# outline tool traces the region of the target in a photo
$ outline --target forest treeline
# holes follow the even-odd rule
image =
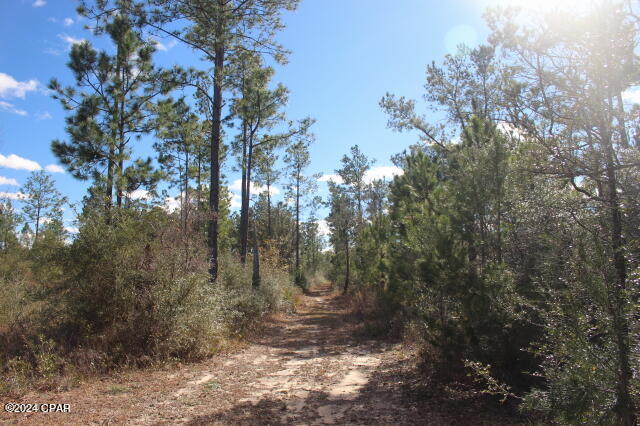
[[[60,388],[84,374],[100,373],[124,365],[146,365],[170,359],[196,359],[209,355],[252,328],[264,313],[292,309],[295,297],[320,268],[323,244],[314,213],[320,204],[313,196],[315,178],[307,176],[313,118],[287,118],[288,88],[273,81],[275,63],[286,63],[287,51],[274,40],[282,26],[281,14],[296,8],[298,0],[202,1],[193,0],[107,1],[79,1],[78,13],[88,19],[89,27],[105,50],[85,40],[72,45],[67,63],[72,79],[52,78],[48,88],[66,111],[66,139],[51,141],[52,152],[72,176],[90,186],[81,203],[70,206],[47,172],[34,171],[18,193],[21,209],[7,199],[0,204],[0,286],[4,295],[0,303],[0,355],[3,393],[20,393],[32,387]],[[160,37],[171,38],[193,49],[202,60],[202,68],[158,67],[153,56]],[[240,211],[231,213],[232,194],[222,166],[240,173]],[[71,231],[63,223],[64,209],[73,209],[77,216],[77,229]],[[277,187],[284,188],[284,201],[272,201]]]
[[[640,167],[638,107],[627,101],[628,89],[638,84],[638,16],[627,2],[602,2],[583,13],[526,15],[513,9],[490,10],[485,17],[492,32],[486,44],[472,49],[464,48],[427,67],[424,100],[435,116],[443,119],[436,124],[420,113],[414,100],[387,93],[380,102],[390,127],[398,131],[415,131],[420,142],[393,158],[403,173],[392,180],[367,185],[363,178],[372,162],[355,146],[343,159],[331,189],[329,222],[333,249],[331,277],[345,289],[359,292],[382,331],[412,325],[423,339],[426,362],[437,363],[441,372],[469,371],[489,392],[511,400],[540,419],[570,424],[636,424],[639,401],[638,290],[639,275]]]

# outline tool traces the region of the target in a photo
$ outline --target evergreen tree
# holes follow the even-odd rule
[[[344,155],[341,161],[343,166],[336,171],[343,181],[346,186],[346,190],[350,192],[355,197],[359,222],[362,223],[364,219],[364,213],[365,207],[363,207],[364,199],[366,195],[366,189],[367,185],[365,181],[366,173],[374,162],[366,157],[360,150],[357,144],[351,148],[351,156]]]
[[[32,173],[20,190],[25,196],[24,200],[23,213],[27,220],[27,222],[32,224],[35,230],[33,241],[33,245],[37,244],[40,231],[43,223],[53,222],[62,223],[62,208],[68,200],[55,188],[55,184],[51,176],[42,170],[32,172]]]
[[[326,219],[331,231],[331,236],[330,241],[334,249],[334,254],[333,261],[336,268],[342,263],[340,259],[344,259],[344,277],[343,292],[347,293],[351,280],[351,249],[353,244],[353,240],[358,219],[356,208],[353,203],[353,199],[342,186],[337,185],[333,182],[329,182],[330,199],[329,200],[330,212]]]
[[[211,167],[210,180],[208,243],[210,254],[210,277],[212,282],[216,281],[218,273],[218,244],[220,205],[220,170],[222,139],[223,107],[224,93],[230,89],[225,83],[230,60],[240,54],[251,52],[261,55],[270,55],[280,62],[284,61],[286,51],[275,41],[275,33],[284,26],[281,21],[281,11],[295,9],[300,0],[218,0],[204,2],[200,0],[149,0],[146,7],[132,7],[138,14],[140,23],[157,32],[174,37],[202,54],[204,60],[211,64],[211,70],[207,75],[202,74],[193,85],[210,121],[210,163]],[[175,26],[175,22],[189,22],[188,26]]]
[[[295,219],[295,238],[294,243],[295,257],[294,270],[296,282],[299,286],[303,284],[303,273],[300,266],[300,220],[301,214],[306,205],[305,200],[316,189],[317,176],[308,177],[304,175],[304,171],[310,164],[309,146],[313,139],[311,135],[297,136],[297,140],[288,147],[284,159],[286,165],[287,163],[288,171],[287,196],[294,203]]]
[[[234,146],[241,174],[241,203],[239,232],[240,236],[240,259],[243,264],[246,259],[249,225],[249,208],[253,175],[256,154],[263,153],[267,155],[285,141],[285,136],[273,137],[262,134],[284,120],[284,116],[280,109],[287,103],[288,91],[281,83],[273,91],[268,88],[274,70],[269,67],[263,67],[258,56],[247,54],[239,55],[238,64],[232,64],[232,73],[237,74],[239,98],[235,99],[232,108],[240,121],[241,133],[237,136]]]
[[[272,224],[272,214],[271,210],[272,204],[271,196],[275,184],[281,176],[282,172],[276,168],[276,162],[278,158],[275,152],[272,150],[267,152],[261,151],[255,160],[256,164],[256,175],[255,180],[259,185],[263,185],[266,189],[264,193],[266,198],[267,232],[267,238],[271,239],[273,235]]]
[[[632,394],[631,348],[633,344],[630,321],[632,304],[628,294],[630,288],[629,267],[637,267],[637,262],[629,257],[625,235],[629,216],[624,214],[627,201],[638,197],[634,188],[624,185],[624,170],[637,167],[637,159],[628,153],[629,144],[622,95],[626,89],[636,84],[638,59],[634,51],[638,38],[638,29],[635,21],[620,2],[596,2],[586,15],[570,17],[564,15],[562,23],[547,16],[541,18],[535,28],[528,25],[512,26],[514,16],[493,14],[490,19],[494,39],[505,51],[517,70],[509,83],[513,89],[508,95],[512,119],[534,143],[538,159],[531,172],[554,176],[572,186],[598,218],[594,231],[604,236],[598,239],[596,257],[608,259],[598,266],[602,289],[606,296],[606,304],[602,305],[600,296],[592,294],[593,306],[601,305],[612,321],[608,324],[605,319],[603,326],[608,328],[612,344],[615,349],[615,402],[613,408],[617,424],[628,425],[636,424],[636,409]]]
[[[149,42],[143,40],[141,34],[134,30],[130,16],[125,13],[112,13],[102,1],[97,3],[101,13],[96,21],[95,34],[106,32],[117,51],[112,55],[104,51],[97,51],[87,40],[72,46],[68,65],[74,75],[76,87],[64,87],[55,79],[51,80],[49,87],[65,109],[72,112],[66,119],[69,142],[53,140],[52,151],[77,179],[94,179],[94,186],[102,188],[106,210],[110,210],[115,192],[116,205],[122,208],[125,195],[143,186],[152,187],[160,176],[153,173],[151,159],[133,159],[131,141],[150,131],[149,107],[156,96],[168,92],[172,86],[167,82],[172,80],[167,73],[154,67],[152,57],[155,47]],[[81,7],[80,11],[89,17],[89,12]]]
[[[8,199],[4,200],[0,200],[0,250],[5,251],[18,244],[17,233],[17,227],[20,222],[20,217],[15,212],[11,200]]]
[[[191,204],[190,185],[194,174],[199,177],[201,173],[197,155],[202,151],[203,140],[202,136],[202,124],[196,115],[182,98],[176,101],[168,99],[158,103],[158,120],[156,133],[160,140],[153,145],[158,153],[158,160],[165,174],[169,176],[170,182],[180,188],[182,227],[186,230]],[[200,181],[198,180],[196,189],[200,190]],[[196,194],[196,198],[200,195]]]

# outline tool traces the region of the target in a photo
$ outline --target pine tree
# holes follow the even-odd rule
[[[272,150],[267,152],[261,151],[255,160],[256,170],[255,180],[259,185],[263,185],[266,189],[265,191],[267,215],[267,238],[271,239],[273,235],[272,228],[272,214],[271,210],[272,204],[271,195],[275,184],[281,176],[282,172],[276,168],[276,162],[278,158],[275,152]]]
[[[629,142],[621,93],[638,82],[638,57],[634,52],[638,38],[638,27],[621,2],[595,2],[591,10],[582,16],[563,16],[562,22],[549,16],[542,17],[537,27],[512,25],[514,16],[494,13],[488,17],[497,45],[504,48],[516,71],[510,81],[511,91],[507,95],[512,120],[533,143],[539,159],[532,169],[534,173],[554,176],[570,185],[598,216],[597,232],[603,235],[595,251],[608,260],[598,267],[606,296],[605,309],[611,319],[611,335],[616,354],[615,403],[613,410],[620,425],[636,424],[636,405],[632,396],[632,372],[631,359],[632,335],[630,323],[632,304],[627,294],[630,288],[629,265],[633,262],[627,254],[625,235],[629,216],[624,214],[626,203],[638,196],[634,187],[623,185],[625,170],[637,167],[637,158],[629,154]],[[593,307],[600,304],[601,296],[593,295]]]
[[[344,155],[341,161],[343,166],[335,172],[341,177],[346,186],[346,190],[354,196],[357,203],[357,210],[359,223],[364,222],[364,210],[363,203],[365,202],[366,190],[367,185],[365,181],[366,173],[374,162],[366,157],[360,150],[359,146],[356,145],[350,148],[351,156]]]
[[[125,195],[143,186],[152,187],[160,176],[152,172],[151,159],[133,159],[131,142],[150,131],[149,107],[156,96],[167,93],[172,86],[169,74],[154,67],[152,57],[155,48],[151,43],[143,40],[141,34],[133,29],[130,16],[125,13],[111,13],[103,7],[95,28],[96,35],[106,32],[116,49],[115,55],[94,49],[87,40],[72,46],[68,65],[74,75],[76,87],[64,87],[55,79],[51,80],[49,87],[65,109],[73,113],[66,118],[66,129],[70,138],[69,142],[53,140],[52,151],[75,177],[82,180],[93,179],[94,185],[103,189],[105,210],[110,211],[115,192],[116,205],[122,208]],[[87,9],[80,9],[82,13],[89,16]]]
[[[238,97],[233,101],[232,109],[240,121],[241,133],[237,136],[234,146],[241,173],[241,185],[240,236],[240,258],[242,263],[246,261],[247,246],[249,230],[249,208],[253,175],[256,155],[261,154],[267,155],[285,141],[286,136],[270,136],[263,134],[284,120],[284,114],[279,110],[287,103],[288,91],[281,83],[272,91],[268,87],[274,71],[271,67],[263,67],[257,55],[243,54],[238,57],[238,63],[231,63],[231,73],[236,74]]]
[[[163,170],[169,178],[171,183],[180,187],[182,227],[186,230],[191,204],[190,185],[194,174],[199,177],[201,171],[197,161],[203,145],[202,124],[194,112],[182,98],[175,101],[168,99],[158,103],[158,118],[156,133],[160,141],[154,143],[154,147],[158,153],[158,160]],[[198,180],[197,186],[198,190],[200,184]]]
[[[210,179],[208,241],[210,264],[209,272],[211,281],[215,283],[218,273],[218,244],[220,205],[220,174],[224,93],[230,89],[225,83],[228,73],[227,68],[231,59],[242,53],[250,52],[274,57],[278,61],[283,62],[286,52],[275,40],[275,33],[284,26],[281,21],[281,11],[295,9],[300,0],[217,0],[204,2],[200,0],[149,0],[146,7],[130,7],[138,13],[140,23],[159,33],[174,37],[202,54],[204,60],[211,64],[211,70],[206,74],[202,74],[193,85],[211,123],[210,134],[210,162],[211,168]],[[188,26],[175,28],[174,22],[189,22]]]
[[[298,139],[287,148],[284,160],[287,165],[288,169],[287,197],[293,202],[295,214],[295,236],[294,245],[295,255],[294,272],[297,285],[303,285],[303,273],[300,267],[300,220],[301,214],[306,205],[305,200],[308,195],[314,192],[316,187],[317,176],[308,177],[304,175],[304,171],[310,164],[309,146],[313,139],[313,135],[302,135],[295,138]]]
[[[32,173],[21,189],[21,191],[25,196],[24,200],[23,213],[27,220],[27,222],[32,224],[35,230],[34,234],[33,245],[37,244],[40,231],[42,224],[51,221],[62,222],[62,208],[68,200],[55,188],[55,184],[51,176],[42,170],[32,172]]]
[[[0,250],[5,251],[14,246],[18,243],[16,232],[17,232],[17,227],[20,222],[20,217],[15,212],[11,200],[7,199],[8,200],[0,200]]]
[[[346,293],[349,289],[351,281],[351,254],[356,227],[358,219],[358,215],[352,199],[343,186],[338,185],[333,182],[329,182],[330,199],[329,200],[330,212],[326,219],[331,231],[331,235],[330,240],[334,249],[334,265],[341,264],[341,259],[344,259],[345,270],[344,277],[343,292]]]

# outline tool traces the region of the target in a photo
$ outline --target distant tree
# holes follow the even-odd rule
[[[197,116],[183,99],[169,99],[158,102],[156,134],[160,140],[153,144],[158,154],[158,161],[171,182],[180,188],[182,227],[186,229],[191,202],[189,189],[193,173],[197,176],[200,172],[200,168],[197,162],[199,154],[202,150],[203,143],[202,124]]]
[[[259,184],[265,186],[266,190],[265,192],[267,215],[267,236],[270,240],[272,236],[272,214],[271,209],[272,205],[271,194],[275,184],[281,176],[282,172],[276,168],[276,162],[278,158],[275,152],[270,151],[268,152],[260,152],[259,156],[256,157],[256,174],[255,181]]]
[[[280,14],[285,10],[294,10],[300,0],[219,0],[204,2],[200,0],[148,0],[145,7],[130,7],[137,12],[140,22],[153,31],[174,37],[202,54],[203,59],[213,66],[209,74],[202,74],[193,84],[202,103],[206,107],[207,117],[210,121],[210,163],[211,167],[210,182],[208,241],[210,261],[210,280],[215,283],[218,273],[218,238],[219,230],[218,217],[220,213],[220,168],[222,140],[223,106],[224,93],[230,88],[225,83],[229,61],[238,55],[250,52],[274,57],[278,62],[284,62],[286,52],[275,40],[275,33],[283,27]],[[175,26],[176,22],[187,22],[185,26]]]
[[[19,235],[19,239],[18,239],[21,246],[25,248],[29,248],[32,247],[34,241],[33,236],[33,232],[31,228],[28,223],[25,222],[21,230]]]
[[[294,270],[297,284],[302,285],[303,275],[300,266],[300,216],[306,205],[305,201],[308,196],[313,193],[316,187],[317,178],[305,176],[304,171],[310,164],[309,146],[313,139],[312,135],[302,135],[295,138],[298,139],[287,148],[284,160],[287,165],[288,182],[287,185],[287,197],[294,202],[295,220],[295,238],[294,242],[295,256]]]
[[[374,161],[367,158],[360,150],[359,146],[357,144],[350,149],[351,155],[344,155],[341,161],[343,166],[336,171],[346,185],[345,189],[352,194],[355,198],[357,205],[358,220],[361,224],[364,219],[364,209],[363,205],[366,194],[367,185],[365,181],[365,177],[366,173],[370,168]]]
[[[249,229],[249,207],[251,196],[251,188],[256,155],[260,153],[267,155],[281,144],[286,142],[287,136],[268,136],[264,134],[284,120],[284,115],[281,110],[288,100],[288,90],[280,83],[273,91],[268,87],[274,71],[271,67],[265,67],[261,65],[260,57],[254,54],[245,53],[238,56],[237,63],[233,60],[229,68],[236,81],[238,96],[234,101],[231,108],[240,121],[241,131],[236,138],[234,146],[241,175],[241,202],[239,235],[240,233],[240,259],[243,264],[246,259]]]
[[[14,210],[10,199],[2,200],[0,198],[0,250],[6,250],[18,243],[16,232],[17,232],[17,227],[20,222],[20,217]]]
[[[358,214],[354,205],[353,199],[343,186],[338,185],[333,182],[329,182],[329,187],[330,197],[329,202],[330,212],[326,220],[331,230],[331,236],[330,240],[334,249],[334,264],[340,264],[343,254],[345,268],[343,290],[344,294],[348,291],[351,280],[351,249],[358,219]]]
[[[53,180],[49,174],[42,170],[33,172],[20,190],[25,195],[23,213],[29,223],[33,224],[35,230],[34,237],[34,244],[37,243],[42,224],[51,221],[62,222],[62,207],[66,204],[67,200],[56,188]]]

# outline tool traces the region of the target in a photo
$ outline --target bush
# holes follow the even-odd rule
[[[100,213],[88,211],[83,215],[79,233],[70,245],[58,249],[53,257],[58,263],[47,269],[47,276],[56,277],[43,284],[36,279],[46,275],[41,265],[37,274],[25,275],[29,279],[3,279],[0,283],[12,298],[0,303],[0,355],[6,363],[3,373],[7,379],[3,391],[21,389],[26,381],[50,380],[65,371],[65,365],[76,365],[80,373],[103,372],[121,365],[141,366],[152,362],[177,358],[191,360],[208,356],[221,348],[227,340],[245,334],[265,313],[291,309],[297,290],[287,272],[263,262],[261,288],[252,288],[250,262],[245,266],[230,255],[221,257],[219,279],[214,285],[209,282],[206,243],[203,233],[182,231],[180,220],[160,209],[141,210],[130,209],[115,212],[110,225]]]

